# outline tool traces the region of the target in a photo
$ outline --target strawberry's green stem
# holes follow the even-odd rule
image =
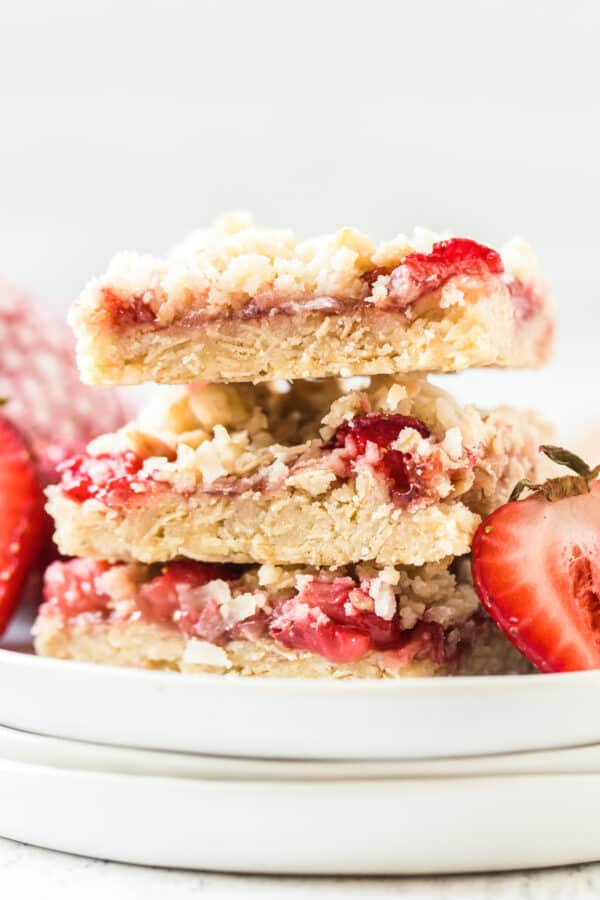
[[[524,490],[529,490],[536,494],[541,494],[550,502],[568,497],[590,492],[590,483],[600,475],[600,464],[592,469],[587,463],[575,454],[554,445],[542,445],[539,449],[553,462],[571,469],[576,475],[566,475],[548,479],[544,483],[536,484],[525,478],[518,482],[510,495],[509,503],[519,499]]]

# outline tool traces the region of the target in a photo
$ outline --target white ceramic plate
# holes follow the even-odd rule
[[[0,650],[0,723],[18,729],[80,740],[125,746],[216,755],[292,759],[398,759],[473,755],[544,749],[600,743],[600,717],[597,700],[600,693],[600,671],[559,675],[377,681],[315,681],[260,679],[138,671],[38,658],[19,652]]]
[[[210,780],[297,781],[352,780],[496,775],[553,774],[600,774],[600,744],[563,749],[471,757],[413,760],[339,761],[251,759],[135,749],[83,742],[34,734],[0,726],[0,759],[58,768],[121,774],[161,776]]]
[[[596,827],[600,796],[600,775],[560,775],[332,781],[228,781],[156,777],[76,771],[0,760],[0,834],[10,838],[63,851],[140,864],[252,872],[346,874],[395,874],[495,870],[576,863],[600,859],[600,833]]]

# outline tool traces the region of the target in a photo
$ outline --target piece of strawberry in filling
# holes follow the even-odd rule
[[[306,584],[294,598],[283,603],[269,623],[269,634],[287,648],[315,653],[336,664],[354,663],[372,651],[391,652],[394,664],[400,667],[407,664],[416,657],[431,656],[439,665],[448,660],[445,652],[443,628],[434,623],[421,623],[411,630],[403,631],[396,613],[388,620],[372,612],[373,602],[369,595],[350,578],[343,577],[330,580],[313,579]]]
[[[43,615],[59,614],[67,620],[85,614],[96,614],[104,618],[108,616],[110,611],[110,597],[100,586],[98,578],[111,568],[110,563],[86,558],[76,558],[67,562],[55,561],[47,569],[44,576],[44,603],[40,610]]]
[[[215,643],[222,643],[229,630],[220,610],[219,595],[225,584],[240,577],[240,567],[218,564],[198,563],[190,561],[178,561],[164,565],[159,574],[141,587],[136,598],[138,616],[146,621],[161,624],[176,624],[177,628],[188,636],[197,637]]]
[[[140,474],[144,460],[133,451],[129,450],[116,454],[103,453],[96,456],[91,456],[84,453],[73,456],[58,465],[57,469],[61,477],[61,491],[67,498],[80,502],[93,498],[109,505],[118,505],[125,502],[137,493],[133,485],[146,489],[146,482],[141,483]]]
[[[142,295],[122,296],[105,287],[102,292],[103,302],[103,307],[113,324],[119,328],[140,327],[146,326],[155,322],[155,313],[150,302],[152,298],[151,292],[146,292]]]
[[[394,449],[390,446],[396,441],[402,431],[409,428],[418,432],[422,438],[429,438],[432,434],[421,420],[409,416],[372,412],[357,416],[339,426],[327,447],[342,450],[335,461],[341,464],[335,472],[341,477],[348,477],[355,472],[357,463],[366,463],[385,477],[388,482],[393,499],[398,503],[405,504],[425,493],[434,474],[435,461],[424,462],[415,460],[412,454]]]
[[[470,239],[460,238],[454,238],[435,243],[429,253],[411,253],[391,272],[388,298],[382,305],[403,308],[415,303],[425,295],[440,290],[449,279],[457,277],[484,278],[491,275],[503,274],[504,268],[500,255],[494,250]]]
[[[290,601],[282,607],[280,615],[269,623],[269,632],[276,641],[289,649],[307,651],[321,656],[331,662],[339,664],[355,662],[367,654],[373,647],[369,635],[358,630],[337,625],[318,608]]]

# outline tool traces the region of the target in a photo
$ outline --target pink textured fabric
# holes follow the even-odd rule
[[[42,305],[23,292],[0,279],[0,397],[8,401],[2,410],[27,437],[36,451],[42,452],[46,444],[80,444],[101,433],[115,430],[127,420],[127,409],[118,389],[87,387],[81,383],[75,362],[74,341],[67,323],[46,316]]]

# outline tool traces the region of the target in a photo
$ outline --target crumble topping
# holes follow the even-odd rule
[[[105,275],[90,282],[70,314],[74,326],[85,319],[86,310],[106,309],[124,324],[153,322],[164,327],[200,311],[210,318],[238,313],[247,307],[252,314],[300,304],[305,308],[336,312],[338,302],[363,302],[385,308],[390,302],[403,309],[421,293],[441,288],[441,308],[466,302],[460,284],[435,282],[434,272],[440,272],[438,261],[432,261],[429,274],[420,271],[416,283],[403,263],[408,257],[425,258],[439,247],[454,241],[470,242],[417,229],[412,239],[402,235],[377,245],[355,228],[345,227],[336,232],[297,243],[291,230],[258,228],[247,213],[232,213],[217,220],[211,229],[195,232],[163,258],[126,252],[115,255]],[[481,248],[498,259],[489,270],[496,274],[515,265],[514,276],[527,282],[535,278],[536,260],[525,243],[515,239],[502,253],[502,262],[496,252]],[[466,281],[486,276],[485,266],[480,270],[466,269]]]
[[[510,274],[524,283],[532,281],[538,274],[538,265],[536,257],[530,245],[519,236],[515,236],[504,245],[502,252],[503,261]]]
[[[155,402],[133,423],[114,435],[99,437],[88,446],[89,456],[64,464],[62,490],[74,499],[85,500],[86,493],[78,488],[82,477],[100,478],[89,495],[110,505],[113,488],[119,487],[118,502],[125,500],[125,488],[138,496],[161,487],[187,493],[198,490],[227,494],[276,491],[283,487],[319,497],[353,477],[358,498],[371,492],[374,478],[383,479],[395,503],[417,505],[470,493],[475,501],[482,504],[502,487],[530,472],[540,438],[541,422],[506,408],[487,413],[470,406],[461,407],[450,395],[419,377],[377,376],[354,385],[335,379],[279,385],[214,385],[198,384],[165,393],[162,403]],[[111,484],[102,483],[103,472],[109,472]],[[117,458],[129,461],[118,465]]]

